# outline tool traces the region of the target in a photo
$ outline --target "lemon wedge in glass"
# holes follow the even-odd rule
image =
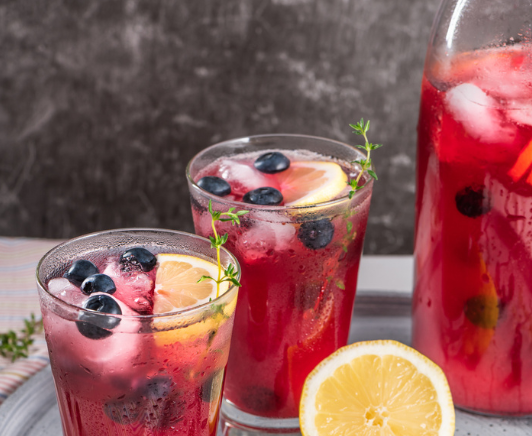
[[[339,164],[332,162],[307,161],[292,162],[288,169],[278,175],[278,179],[286,206],[299,206],[312,205],[332,200],[337,197],[347,186],[348,177]]]
[[[192,309],[189,314],[184,315],[176,314],[154,319],[153,323],[154,329],[158,331],[155,335],[155,341],[158,346],[171,345],[177,342],[190,341],[196,338],[207,338],[210,332],[216,331],[235,311],[237,299],[236,295],[230,300],[224,299],[223,303],[216,304],[216,284],[213,280],[197,281],[203,276],[217,277],[218,271],[217,265],[204,259],[193,256],[181,254],[157,254],[158,266],[156,274],[154,297],[154,314],[160,314],[179,311],[183,309]],[[220,286],[220,297],[232,286],[227,282],[222,282]],[[193,307],[212,302],[209,306],[193,311]]]
[[[214,300],[216,296],[216,284],[213,280],[198,281],[203,275],[217,278],[218,274],[217,265],[204,259],[188,255],[178,254],[158,254],[157,259],[159,264],[156,275],[154,297],[154,313],[162,313],[175,311],[192,306],[196,306]],[[230,286],[225,282],[220,285],[220,296],[224,293]]]

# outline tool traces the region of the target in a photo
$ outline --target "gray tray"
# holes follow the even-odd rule
[[[33,377],[20,388],[0,406],[0,436],[60,436],[62,432],[51,371],[49,365]],[[409,345],[411,324],[410,315],[410,295],[403,293],[381,292],[367,292],[359,291],[356,301],[354,316],[349,338],[349,342],[378,339],[394,339]],[[528,436],[532,435],[532,418],[522,419],[507,419],[493,418],[456,411],[456,435],[473,436]],[[231,435],[246,435],[246,432],[232,432]]]

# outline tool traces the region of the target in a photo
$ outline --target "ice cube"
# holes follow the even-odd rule
[[[291,224],[287,223],[270,223],[271,228],[275,236],[275,251],[284,251],[290,248],[291,245],[295,242],[296,230],[295,226]]]
[[[115,284],[117,289],[113,296],[117,299],[126,304],[133,310],[140,314],[151,314],[153,311],[153,306],[155,273],[155,269],[149,272],[137,271],[138,270],[128,271],[123,271],[120,267],[118,260],[111,260],[103,272],[111,277]]]
[[[109,336],[97,339],[92,339],[85,336],[80,332],[77,326],[77,321],[66,319],[48,312],[44,312],[45,324],[51,357],[56,365],[64,371],[70,373],[72,377],[87,377],[87,373],[98,379],[104,379],[108,376],[116,384],[118,378],[122,375],[125,380],[130,376],[128,369],[145,360],[147,350],[143,350],[143,335],[139,333],[141,326],[139,320],[134,317],[139,315],[123,303],[115,298],[123,314],[129,318],[121,318],[120,323],[110,330],[111,334]],[[99,294],[94,292],[93,296]]]
[[[526,69],[501,69],[497,71],[492,70],[488,72],[486,71],[480,74],[478,78],[473,79],[473,82],[479,87],[488,91],[489,95],[508,102],[517,99],[529,99],[532,97],[529,83],[530,81],[530,72]]]
[[[83,294],[79,287],[76,286],[69,281],[65,278],[55,278],[50,280],[47,286],[49,292],[53,295],[70,304],[77,306],[81,306],[82,302],[88,297]]]
[[[507,141],[508,136],[512,137],[515,136],[515,127],[510,125],[504,124],[503,118],[498,109],[500,106],[495,99],[489,96],[481,88],[469,83],[465,83],[457,86],[448,91],[446,97],[446,103],[449,109],[454,115],[455,119],[461,123],[466,131],[473,137],[487,143],[503,143]]]
[[[272,234],[274,239],[274,249],[277,251],[283,251],[289,249],[292,244],[296,241],[296,227],[289,216],[279,214],[268,211],[257,211],[253,213],[253,219],[256,220],[256,225],[263,229],[267,229],[268,233]]]
[[[522,125],[532,126],[532,104],[518,101],[507,108],[506,114],[508,118]]]
[[[295,225],[288,223],[274,223],[262,221],[257,221],[248,229],[243,232],[236,242],[237,249],[246,260],[251,262],[265,256],[274,254],[276,252],[281,252],[289,249],[295,242],[296,230]]]
[[[231,185],[232,193],[236,195],[241,196],[250,191],[262,187],[272,187],[280,190],[280,188],[274,177],[262,173],[253,167],[252,163],[248,164],[229,159],[222,159],[219,164],[218,171],[219,177],[223,178]]]

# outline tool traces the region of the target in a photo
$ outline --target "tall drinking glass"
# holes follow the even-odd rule
[[[143,291],[145,285],[152,286],[154,274],[159,274],[161,253],[178,255],[198,268],[216,263],[216,253],[205,239],[186,233],[163,230],[137,229],[124,229],[91,234],[71,240],[54,248],[43,257],[38,266],[37,279],[45,332],[64,434],[68,436],[89,435],[216,435],[225,366],[227,362],[238,289],[233,286],[213,301],[169,313],[142,315],[129,307],[141,307],[146,311],[142,298],[149,298]],[[87,297],[71,282],[63,277],[68,271],[72,272],[73,261],[81,260],[90,262],[106,274],[116,273],[113,278],[117,290],[111,294],[96,292]],[[157,256],[158,262],[150,272],[137,268],[138,264],[118,263],[119,256],[133,248],[142,248]],[[238,262],[230,253],[222,249],[221,261],[224,268],[233,263],[238,272]],[[87,306],[87,302],[103,303],[99,309],[92,305]]]
[[[318,363],[347,342],[356,289],[357,278],[372,190],[371,180],[350,199],[345,181],[359,173],[357,167],[350,162],[364,157],[354,147],[328,139],[298,135],[263,135],[232,140],[214,145],[197,154],[189,164],[187,171],[196,233],[206,237],[212,235],[209,200],[215,210],[226,211],[232,207],[250,212],[242,217],[240,227],[226,223],[220,230],[229,234],[227,246],[239,260],[242,270],[242,287],[239,294],[231,352],[229,359],[222,414],[246,428],[297,428],[300,396],[305,378]],[[257,171],[253,163],[257,157],[276,150],[289,157],[291,171],[297,171],[304,161],[333,162],[339,166],[345,177],[340,194],[324,202],[299,206],[249,204],[240,194],[249,188],[277,186],[288,201],[286,183],[290,169],[273,174]],[[216,173],[231,185],[232,193],[218,197],[197,185],[199,178]]]
[[[447,0],[442,3],[435,22],[424,71],[418,132],[418,150],[415,254],[416,274],[413,313],[413,342],[415,347],[442,367],[447,376],[455,402],[459,407],[488,414],[525,415],[532,413],[532,241],[532,69],[531,20],[532,4],[527,0]]]

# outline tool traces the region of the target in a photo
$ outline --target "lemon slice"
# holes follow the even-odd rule
[[[217,265],[201,258],[180,254],[158,254],[157,259],[159,265],[156,274],[154,297],[154,313],[161,313],[170,312],[192,306],[197,306],[215,299],[217,291],[215,281],[207,280],[197,283],[202,276],[218,277]],[[220,285],[220,296],[224,293],[230,286],[225,282]]]
[[[346,174],[338,164],[333,162],[307,161],[301,161],[297,162],[292,162],[289,168],[278,175],[282,194],[286,206],[300,206],[317,204],[331,200],[338,196],[346,187],[348,179]]]
[[[342,348],[324,360],[310,373],[305,382],[300,405],[300,423],[303,436],[323,436],[327,435],[344,436],[454,436],[455,420],[453,402],[445,375],[437,365],[415,350],[395,341],[370,341],[353,344]]]

